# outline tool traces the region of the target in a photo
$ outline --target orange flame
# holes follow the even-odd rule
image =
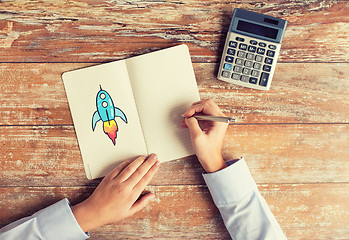
[[[112,141],[115,146],[116,143],[116,139],[117,135],[118,127],[114,119],[109,121],[103,122],[103,129],[104,131],[109,137]]]

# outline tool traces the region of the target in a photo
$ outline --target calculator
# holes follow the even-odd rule
[[[262,14],[236,8],[234,11],[228,32],[217,77],[220,80],[246,87],[261,90],[269,90],[271,83],[285,30],[288,21]]]

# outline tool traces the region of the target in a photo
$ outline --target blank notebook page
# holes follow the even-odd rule
[[[182,129],[180,126],[181,117],[179,115],[183,114],[193,102],[200,100],[188,48],[185,44],[132,58],[126,60],[126,62],[138,112],[148,152],[158,154],[160,161],[168,161],[194,154],[191,143],[188,129]]]

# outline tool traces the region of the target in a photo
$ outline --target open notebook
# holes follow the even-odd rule
[[[194,153],[191,145],[189,131],[180,127],[181,118],[179,115],[183,114],[192,103],[200,99],[187,45],[177,46],[131,58],[76,70],[64,73],[62,76],[86,173],[88,180],[104,176],[122,161],[144,155],[156,153],[162,162],[180,158]]]

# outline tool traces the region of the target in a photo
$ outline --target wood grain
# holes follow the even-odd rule
[[[207,63],[196,63],[194,68],[201,98],[212,98],[218,103],[225,113],[238,119],[238,123],[348,123],[349,115],[349,63],[280,63],[277,67],[270,91],[261,91],[244,88],[217,80],[216,75],[217,64]],[[0,125],[73,125],[61,77],[62,72],[92,65],[88,63],[75,64],[67,63],[20,64],[2,63],[0,67]]]
[[[211,98],[218,103],[225,113],[237,119],[237,123],[348,123],[349,115],[349,104],[347,97],[349,93],[349,65],[345,64],[287,63],[283,64],[279,63],[277,66],[270,90],[268,92],[239,87],[233,84],[223,82],[216,80],[216,74],[218,65],[210,64],[194,64],[194,68],[199,88],[201,98]]]
[[[3,62],[103,62],[127,57],[147,51],[165,48],[180,43],[185,43],[189,45],[194,62],[218,62],[234,8],[242,8],[282,18],[288,20],[288,25],[278,62],[346,62],[349,58],[349,45],[347,38],[349,31],[349,1],[316,0],[308,1],[244,1],[232,2],[228,0],[214,1],[189,0],[185,1],[102,1],[74,0],[69,2],[61,1],[4,1],[0,7],[0,54]]]
[[[91,239],[137,239],[141,238],[162,239],[230,239],[218,211],[214,206],[207,188],[203,186],[151,186],[146,189],[156,193],[156,200],[141,212],[132,217],[113,225],[108,225],[91,232]],[[258,186],[263,196],[280,224],[288,239],[331,239],[337,236],[348,236],[349,230],[347,224],[349,220],[349,206],[342,203],[349,202],[348,183],[338,184],[271,184]],[[92,192],[94,188],[76,187],[42,187],[38,188],[28,187],[9,187],[0,189],[2,200],[0,204],[0,226],[33,213],[43,206],[47,206],[65,197],[70,198],[73,204],[78,202],[87,197]]]
[[[223,148],[223,155],[226,160],[237,158],[244,156],[255,180],[259,183],[302,183],[325,182],[349,182],[349,153],[345,146],[349,146],[349,125],[345,124],[287,125],[281,125],[242,125],[230,126],[226,136]],[[98,180],[90,181],[86,179],[81,157],[73,127],[69,126],[45,127],[21,127],[13,126],[0,128],[2,151],[0,156],[1,162],[0,169],[2,173],[0,179],[2,186],[65,186],[94,185],[98,184]],[[204,184],[201,174],[203,172],[194,155],[184,159],[163,163],[160,170],[152,181],[152,185],[195,184]]]
[[[349,239],[349,192],[349,147],[349,0],[270,1],[188,0],[165,1],[141,0],[116,0],[25,1],[7,0],[0,3],[0,185],[0,227],[33,213],[65,197],[75,204],[88,197],[100,180],[90,181],[86,179],[61,76],[63,72],[100,63],[117,60],[184,43],[189,46],[201,98],[213,98],[226,114],[237,119],[237,124],[229,127],[225,139],[222,152],[225,159],[244,157],[259,188],[276,217],[288,239]],[[202,169],[194,155],[163,164],[147,190],[156,193],[156,200],[137,215],[113,225],[108,225],[91,232],[91,239],[230,239],[201,176]],[[288,24],[270,91],[264,92],[243,88],[216,80],[216,74],[224,42],[234,8],[242,8],[286,19]]]

